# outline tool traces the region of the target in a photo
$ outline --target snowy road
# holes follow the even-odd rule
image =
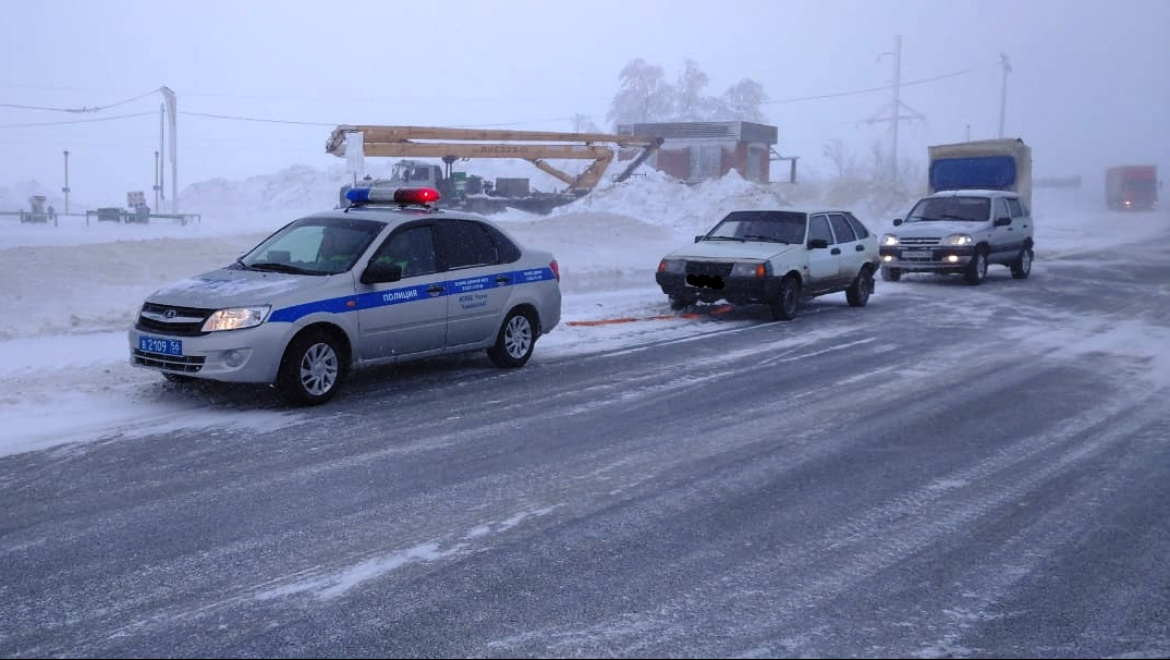
[[[311,414],[289,413],[254,388],[194,388],[221,417],[238,412],[249,424],[157,429],[162,419],[101,441],[0,458],[0,657],[258,656],[608,656],[1158,657],[1170,654],[1168,506],[1170,363],[1170,263],[1155,242],[1125,249],[1060,254],[1038,261],[1032,279],[1019,283],[997,268],[981,288],[927,276],[886,284],[865,309],[849,309],[837,295],[816,301],[793,323],[766,323],[758,310],[740,310],[657,333],[629,323],[620,343],[549,343],[524,371],[500,372],[475,355],[361,373],[344,396]],[[183,405],[193,392],[160,383],[151,386],[150,405]]]

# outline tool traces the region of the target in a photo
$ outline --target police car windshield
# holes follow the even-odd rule
[[[380,222],[355,218],[339,219],[306,218],[291,223],[265,240],[238,261],[237,266],[245,269],[311,275],[332,275],[350,270],[386,225]]]
[[[705,236],[703,240],[730,240],[792,244],[799,244],[803,242],[806,222],[804,213],[781,211],[737,211],[729,214]]]

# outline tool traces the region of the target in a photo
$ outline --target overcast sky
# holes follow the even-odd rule
[[[892,83],[895,37],[902,36],[902,82],[961,74],[901,88],[902,100],[926,119],[901,124],[899,152],[921,160],[926,144],[974,139],[997,137],[1001,83],[1000,52],[1010,57],[1005,131],[1033,145],[1036,176],[1082,175],[1096,188],[1106,165],[1153,162],[1170,171],[1170,0],[590,0],[401,1],[215,0],[0,0],[0,106],[97,107],[146,96],[99,112],[86,114],[0,107],[0,186],[35,178],[55,190],[63,184],[63,150],[70,150],[70,181],[76,199],[121,204],[128,189],[150,190],[159,135],[159,87],[166,85],[178,94],[179,187],[213,177],[241,178],[299,164],[322,167],[343,163],[323,150],[332,126],[343,123],[449,126],[506,125],[518,129],[573,130],[575,115],[585,115],[609,131],[605,118],[623,66],[636,57],[665,68],[672,81],[687,58],[695,60],[711,79],[707,94],[717,95],[744,77],[758,81],[772,100],[763,111],[779,129],[781,153],[800,156],[808,172],[828,173],[821,151],[827,140],[841,139],[862,155],[875,139],[890,140],[889,125],[865,121],[890,115],[891,91],[800,101],[791,99],[864,90]],[[187,112],[319,124],[303,125],[217,119]],[[138,115],[109,121],[35,126],[18,125]]]

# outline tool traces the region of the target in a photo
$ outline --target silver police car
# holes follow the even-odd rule
[[[501,228],[483,217],[437,209],[438,191],[428,188],[386,190],[358,188],[349,191],[350,206],[297,219],[274,233],[233,264],[165,287],[148,296],[128,337],[132,365],[161,372],[171,381],[202,379],[230,382],[271,384],[292,403],[311,406],[331,400],[353,367],[483,349],[499,368],[518,368],[529,361],[537,339],[557,326],[562,311],[558,264],[551,253],[523,248]]]

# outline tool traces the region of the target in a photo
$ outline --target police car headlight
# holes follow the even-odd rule
[[[884,234],[881,239],[881,245],[886,246],[895,246],[900,244],[900,240],[897,236],[890,234]]]
[[[254,327],[263,323],[269,314],[271,305],[223,309],[213,312],[203,325],[202,332],[210,332],[244,329]]]
[[[685,274],[686,264],[685,260],[677,259],[663,259],[659,265],[658,272],[666,274]]]
[[[957,246],[969,245],[973,243],[973,239],[970,235],[964,234],[956,234],[947,236],[942,240],[942,245]]]
[[[734,264],[730,274],[731,277],[740,278],[761,278],[765,276],[766,272],[765,264],[757,262],[740,262]]]

